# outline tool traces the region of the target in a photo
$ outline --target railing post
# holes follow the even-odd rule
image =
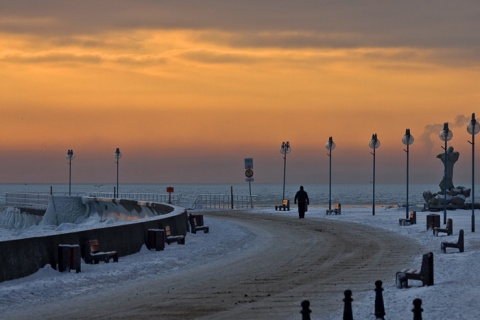
[[[352,291],[350,290],[345,290],[344,293],[345,298],[343,299],[344,303],[344,307],[343,320],[353,320],[352,301],[354,300],[350,297],[352,296]]]
[[[375,283],[376,288],[375,289],[375,294],[376,292],[375,299],[375,315],[376,319],[380,319],[384,320],[385,313],[383,297],[383,293],[382,282],[381,280],[377,280]]]
[[[310,315],[311,311],[309,307],[310,307],[310,302],[307,300],[303,300],[301,304],[302,309],[300,313],[302,314],[302,320],[311,320]]]
[[[414,309],[413,307],[412,312],[414,313],[413,320],[422,320],[422,314],[423,310],[421,306],[422,304],[422,300],[418,298],[417,298],[413,300]]]

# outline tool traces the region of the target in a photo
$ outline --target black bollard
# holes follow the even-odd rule
[[[421,306],[422,304],[422,300],[418,298],[417,298],[413,300],[414,309],[413,307],[412,312],[414,313],[413,320],[422,320],[422,314],[423,310]]]
[[[308,320],[312,319],[310,317],[311,310],[309,309],[310,305],[310,302],[307,300],[303,300],[301,304],[302,309],[300,313],[302,314],[302,320]]]
[[[345,290],[344,293],[345,298],[343,299],[344,303],[344,309],[343,320],[353,320],[352,301],[354,300],[350,297],[352,296],[352,291],[350,290]]]
[[[375,315],[376,319],[380,319],[385,320],[384,315],[385,317],[385,311],[383,298],[383,294],[382,281],[378,279],[375,283],[376,288],[375,289],[376,296],[375,297]]]

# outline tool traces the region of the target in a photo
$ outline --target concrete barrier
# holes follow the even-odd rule
[[[131,221],[112,226],[95,228],[85,230],[64,232],[52,235],[33,237],[4,241],[0,241],[0,282],[24,277],[34,273],[48,264],[56,269],[58,262],[58,245],[63,244],[77,244],[81,246],[83,258],[84,254],[86,241],[92,239],[98,239],[102,246],[102,250],[116,250],[120,257],[139,252],[142,246],[147,243],[147,229],[160,229],[168,224],[171,228],[173,233],[177,234],[186,235],[188,228],[188,218],[186,210],[175,211],[173,207],[165,204],[132,202],[128,201],[128,205],[138,208],[142,208],[160,214],[154,217]],[[126,202],[116,199],[118,203],[125,207]],[[113,203],[111,200],[103,201]],[[79,201],[71,200],[77,203]]]

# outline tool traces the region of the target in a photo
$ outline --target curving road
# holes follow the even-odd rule
[[[367,292],[371,295],[376,280],[382,280],[387,285],[393,285],[395,272],[401,267],[410,265],[418,253],[418,247],[409,245],[407,240],[401,236],[366,226],[323,219],[307,219],[301,220],[291,217],[233,211],[204,213],[205,217],[213,216],[244,225],[255,234],[255,245],[253,250],[227,255],[224,259],[211,262],[201,266],[191,266],[186,270],[166,276],[159,275],[158,279],[147,283],[140,282],[126,286],[117,286],[110,290],[55,306],[50,311],[37,313],[40,318],[61,319],[294,319],[300,319],[300,302],[306,298],[312,302],[313,317],[325,319],[329,314],[338,319],[342,314],[344,289],[353,290],[353,298],[357,299]]]

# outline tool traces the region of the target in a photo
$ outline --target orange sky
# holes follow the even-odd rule
[[[327,26],[315,28],[301,23],[301,17],[314,20],[325,13],[317,7],[318,17],[305,7],[298,9],[299,20],[292,19],[291,24],[274,23],[274,18],[289,22],[287,8],[280,8],[275,16],[265,12],[244,25],[232,18],[232,22],[199,17],[195,23],[151,23],[145,6],[130,18],[91,16],[86,8],[73,17],[67,7],[49,12],[46,7],[28,11],[13,7],[0,12],[0,109],[0,182],[66,182],[68,172],[65,156],[68,149],[74,149],[73,180],[80,182],[106,182],[115,180],[113,153],[118,146],[123,152],[121,176],[124,182],[243,182],[243,158],[254,157],[256,182],[281,182],[284,165],[279,150],[282,141],[290,140],[292,151],[288,156],[288,177],[291,182],[326,183],[328,158],[324,146],[331,135],[337,144],[334,154],[334,175],[339,182],[370,182],[372,158],[368,144],[374,132],[382,142],[377,154],[377,181],[404,183],[405,155],[401,141],[406,128],[410,128],[415,141],[411,148],[412,181],[438,184],[443,170],[435,155],[442,151],[438,134],[444,122],[449,122],[454,135],[451,144],[463,154],[457,165],[459,183],[468,183],[471,162],[466,125],[477,108],[480,96],[478,48],[450,40],[462,31],[432,28],[436,20],[418,19],[419,32],[407,30],[399,34],[386,22],[372,18],[372,25],[386,24],[385,34],[371,31],[367,14],[348,30]],[[188,21],[189,15],[172,3],[165,8],[150,8],[178,16],[180,21]],[[348,14],[340,9],[330,8],[342,19],[348,19]],[[460,12],[451,18],[469,25]],[[271,25],[259,22],[263,16],[272,19]],[[426,33],[422,42],[420,30],[439,33]],[[428,129],[434,125],[435,134],[428,134]],[[232,17],[236,9],[232,1]],[[456,22],[445,20],[446,26]]]

